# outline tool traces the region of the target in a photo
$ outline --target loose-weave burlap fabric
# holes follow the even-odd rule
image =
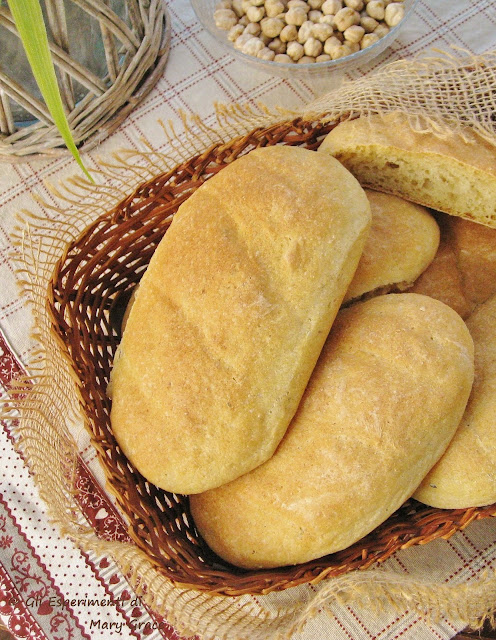
[[[173,585],[134,543],[104,540],[83,521],[74,492],[74,479],[81,422],[80,387],[85,384],[75,374],[65,347],[52,328],[47,293],[54,270],[70,246],[91,223],[108,212],[137,186],[220,143],[227,143],[259,127],[266,127],[295,118],[336,121],[340,118],[399,109],[411,115],[411,127],[417,127],[419,115],[434,135],[445,135],[447,131],[462,126],[471,126],[496,146],[496,54],[473,56],[460,51],[435,57],[394,63],[363,79],[347,83],[337,92],[326,95],[297,112],[248,109],[233,105],[218,106],[218,128],[209,130],[194,118],[185,118],[183,131],[164,130],[170,138],[169,153],[123,151],[100,165],[93,186],[78,176],[53,192],[60,205],[42,204],[48,215],[42,218],[24,211],[15,239],[23,251],[23,263],[19,265],[19,277],[25,293],[31,301],[39,347],[30,364],[30,378],[19,380],[12,392],[12,404],[18,415],[19,446],[34,476],[51,515],[63,533],[85,549],[112,556],[128,576],[137,591],[152,608],[165,616],[181,634],[208,639],[256,640],[283,639],[300,630],[316,613],[347,602],[381,610],[387,607],[407,608],[434,619],[441,616],[475,626],[496,615],[496,577],[491,566],[474,580],[463,573],[450,582],[439,566],[433,571],[433,556],[420,546],[412,570],[406,571],[389,562],[362,570],[264,595],[219,596]]]

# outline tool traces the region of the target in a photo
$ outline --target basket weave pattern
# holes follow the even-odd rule
[[[120,15],[102,0],[70,0],[65,4],[60,0],[45,0],[47,28],[52,59],[57,73],[60,92],[75,142],[79,146],[85,144],[85,150],[93,147],[114,131],[134,107],[148,94],[162,74],[168,55],[170,39],[170,20],[163,0],[123,0],[125,15]],[[65,153],[63,139],[54,124],[48,109],[29,83],[21,81],[17,64],[11,69],[0,66],[0,160],[26,159],[35,154],[53,155]],[[71,52],[85,36],[84,27],[89,25],[98,33],[97,44],[101,44],[102,56],[105,60],[103,73],[97,75],[87,63]],[[0,3],[0,39],[4,39],[3,48],[13,42],[12,34],[18,38],[16,26],[7,7]],[[33,117],[27,127],[16,121],[14,107],[21,107]],[[67,12],[69,4],[86,19],[81,27],[73,16],[70,22]]]
[[[106,394],[114,354],[120,339],[120,324],[127,302],[178,207],[195,189],[234,159],[256,147],[277,144],[292,144],[315,150],[334,124],[296,120],[257,129],[226,144],[218,144],[144,183],[106,215],[100,217],[73,242],[58,264],[53,276],[49,298],[54,329],[66,345],[74,369],[80,381],[84,412],[88,419],[94,445],[107,475],[108,485],[129,523],[129,532],[136,545],[145,552],[160,573],[180,585],[202,591],[231,596],[267,593],[365,568],[384,560],[399,549],[450,536],[474,520],[496,515],[496,504],[487,507],[457,510],[431,509],[411,499],[383,524],[365,538],[344,551],[300,565],[271,570],[245,571],[232,567],[214,555],[199,537],[189,513],[187,497],[167,493],[148,483],[127,461],[113,438],[110,423],[110,402]]]

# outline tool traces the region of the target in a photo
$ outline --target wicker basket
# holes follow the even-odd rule
[[[106,215],[96,220],[72,245],[55,270],[49,296],[54,328],[66,345],[75,371],[82,383],[83,410],[87,415],[94,445],[107,475],[109,487],[130,524],[129,532],[136,545],[144,551],[161,573],[179,585],[223,595],[260,594],[337,576],[384,560],[398,549],[450,536],[474,520],[496,515],[496,505],[460,510],[441,510],[427,507],[413,500],[409,501],[383,524],[365,538],[344,551],[301,565],[270,570],[246,571],[232,567],[214,555],[199,537],[191,518],[186,497],[167,493],[149,484],[126,460],[113,438],[109,420],[110,404],[105,392],[115,351],[119,341],[122,314],[131,293],[144,271],[158,243],[166,231],[177,208],[202,183],[237,157],[256,147],[277,144],[289,144],[315,149],[333,124],[294,121],[256,130],[227,144],[219,144],[145,183]]]
[[[135,106],[148,94],[162,74],[168,56],[170,40],[170,19],[163,0],[65,0],[46,0],[43,5],[53,62],[56,70],[61,95],[76,145],[86,150],[96,145],[114,131]],[[2,46],[0,53],[0,160],[8,161],[29,159],[33,154],[60,155],[67,153],[63,140],[44,103],[32,75],[13,20],[4,0],[0,0],[0,39]]]

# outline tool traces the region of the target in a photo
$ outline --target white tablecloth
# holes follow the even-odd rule
[[[0,621],[18,638],[62,639],[97,638],[164,638],[172,640],[178,636],[168,622],[146,609],[111,560],[78,550],[47,520],[46,510],[20,454],[15,448],[15,425],[4,420],[0,429],[2,454],[0,500]],[[166,152],[168,141],[158,121],[171,121],[181,129],[181,113],[197,113],[207,125],[215,125],[215,102],[291,107],[303,106],[327,87],[311,86],[308,82],[285,80],[242,68],[200,27],[187,0],[170,0],[167,4],[173,22],[170,56],[162,78],[146,100],[134,110],[114,135],[84,157],[90,170],[98,165],[99,159],[122,147],[142,149],[147,145]],[[49,218],[55,214],[32,199],[37,194],[49,203],[55,198],[44,182],[57,183],[78,170],[70,158],[59,158],[0,164],[0,390],[27,365],[36,346],[30,335],[31,317],[29,308],[19,295],[10,240],[18,212],[28,208]],[[370,65],[355,72],[354,76],[364,75],[381,64],[400,58],[455,46],[474,53],[484,53],[496,49],[496,3],[492,0],[419,0],[415,14],[395,44]],[[333,616],[322,614],[312,619],[294,640],[393,640],[442,640],[451,638],[462,628],[459,620],[424,620],[408,610],[374,613],[364,607],[334,607]],[[496,521],[478,522],[449,540],[400,552],[388,561],[405,571],[414,571],[418,562],[431,562],[433,574],[440,569],[441,560],[449,580],[474,580],[484,570],[496,568]],[[85,512],[90,522],[120,531],[122,525],[92,474],[94,451],[88,447],[81,451]]]

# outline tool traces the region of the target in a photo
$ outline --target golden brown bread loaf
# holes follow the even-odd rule
[[[446,452],[423,481],[414,496],[417,500],[438,508],[464,508],[487,505],[496,502],[496,295],[482,305],[466,320],[474,342],[475,352],[475,377],[472,391],[460,425]]]
[[[410,290],[437,298],[452,307],[465,319],[470,315],[477,305],[486,301],[496,292],[496,229],[453,216],[438,214],[437,218],[441,228],[441,237],[440,246],[433,261],[417,280]]]
[[[199,492],[223,484],[258,466],[271,456],[294,414],[362,252],[370,222],[370,204],[355,178],[336,159],[297,147],[275,146],[256,150],[230,164],[200,187],[179,209],[143,277],[129,315],[111,377],[112,429],[125,455],[148,480],[166,490],[185,494]]]
[[[374,295],[410,289],[437,255],[440,239],[440,232],[438,224],[428,209],[393,195],[366,189],[364,190],[371,206],[372,220],[364,249],[354,276],[343,299],[343,303],[348,303],[369,294]],[[125,312],[122,325],[124,329],[132,305],[136,296],[135,288]]]
[[[474,308],[474,303],[467,298],[464,289],[462,275],[459,268],[451,231],[451,221],[463,219],[445,214],[438,214],[437,218],[441,233],[439,248],[433,260],[408,291],[430,296],[443,302],[455,310],[464,320],[470,315]]]
[[[449,222],[451,239],[457,259],[457,265],[461,275],[463,287],[466,296],[474,305],[483,303],[496,293],[496,229],[455,217],[451,217]],[[496,165],[496,155],[494,160]]]
[[[379,290],[384,293],[393,286],[400,290],[412,286],[414,282],[433,260],[439,245],[440,234],[437,222],[426,208],[390,194],[364,189],[371,205],[372,223],[364,250],[353,279],[345,295],[344,302],[356,299],[366,294]]]
[[[426,296],[406,293],[380,296],[344,309],[338,314],[296,414],[284,438],[271,459],[253,471],[222,487],[189,498],[193,517],[202,536],[216,553],[233,564],[248,568],[270,567],[301,563],[348,547],[388,518],[414,491],[429,470],[444,452],[462,416],[473,380],[473,344],[467,328],[459,315],[442,303]]]
[[[469,128],[465,129],[462,134],[456,133],[440,138],[428,131],[421,133],[412,130],[405,114],[395,112],[380,116],[363,117],[342,122],[329,133],[318,150],[330,154],[339,159],[358,179],[363,186],[391,193],[434,209],[491,226],[496,228],[496,148]]]

